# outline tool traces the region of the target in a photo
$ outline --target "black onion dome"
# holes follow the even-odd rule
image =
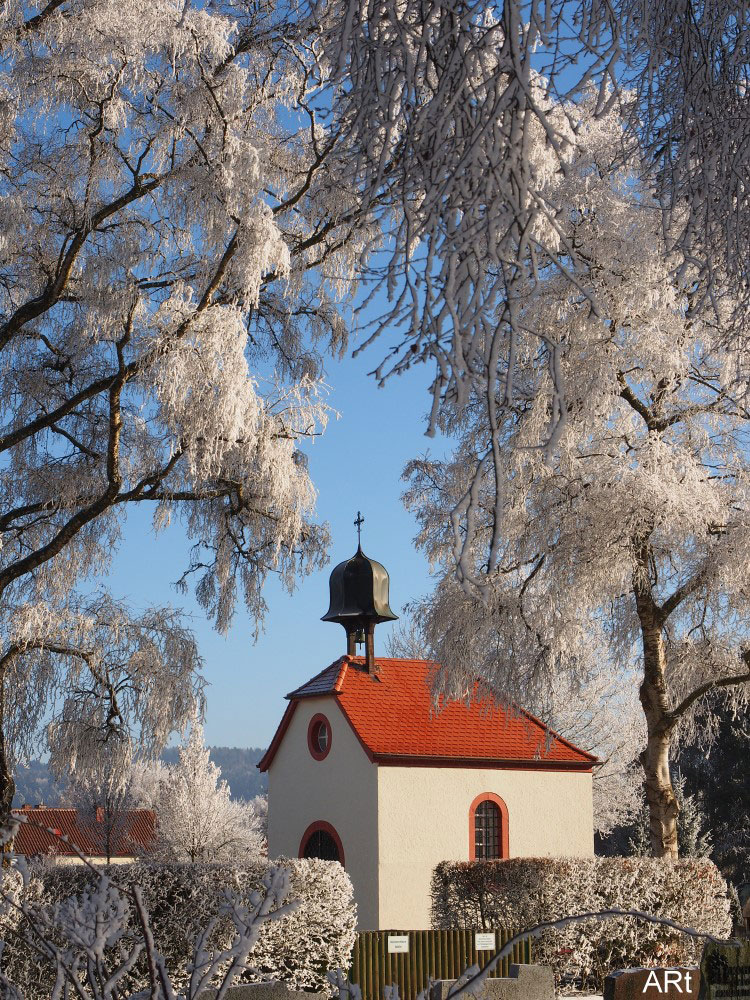
[[[399,619],[389,608],[389,576],[382,564],[366,556],[359,546],[356,554],[335,567],[331,573],[329,582],[330,592],[330,607],[321,620],[340,623],[348,630]]]

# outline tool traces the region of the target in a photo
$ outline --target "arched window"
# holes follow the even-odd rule
[[[508,857],[508,814],[507,807],[502,799],[492,793],[482,793],[471,803],[469,819],[469,850],[470,860],[490,860]]]
[[[299,852],[299,858],[318,858],[324,860],[337,861],[344,866],[344,854],[341,840],[333,825],[323,821],[317,821],[307,828],[301,840]]]

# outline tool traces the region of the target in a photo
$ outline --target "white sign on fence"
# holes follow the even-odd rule
[[[408,935],[388,935],[388,953],[407,953],[409,950],[409,942]]]
[[[496,951],[496,941],[494,933],[485,933],[477,932],[475,935],[475,951]]]

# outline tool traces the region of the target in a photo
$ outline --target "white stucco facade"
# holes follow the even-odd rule
[[[372,763],[333,697],[321,696],[300,700],[268,767],[269,791],[269,856],[298,856],[303,835],[312,823],[323,821],[336,829],[344,851],[345,866],[353,882],[360,929],[422,929],[430,927],[430,881],[433,867],[442,860],[469,860],[471,851],[470,808],[476,798],[488,792],[502,799],[508,811],[508,856],[593,856],[592,774],[585,771],[438,766],[397,766]],[[325,759],[316,761],[309,751],[307,734],[311,718],[324,713],[331,726],[331,747]]]
[[[592,774],[583,772],[442,767],[404,767],[384,766],[378,768],[378,810],[377,821],[379,850],[378,883],[380,929],[426,929],[430,927],[430,880],[435,865],[442,860],[469,860],[471,847],[470,808],[476,797],[490,792],[503,800],[508,810],[508,857],[593,856]]]
[[[325,821],[334,827],[342,842],[345,864],[353,883],[360,930],[378,927],[377,884],[377,769],[369,760],[355,734],[331,697],[305,699],[298,704],[293,717],[268,770],[268,840],[270,857],[298,857],[304,831],[314,822]],[[324,714],[331,724],[331,745],[325,760],[315,760],[308,750],[307,734],[310,721],[318,712]]]

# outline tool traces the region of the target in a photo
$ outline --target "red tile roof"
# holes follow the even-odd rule
[[[456,766],[520,766],[589,770],[598,759],[555,734],[546,748],[546,732],[544,724],[524,710],[512,714],[487,698],[467,704],[463,701],[444,702],[439,711],[434,711],[429,681],[435,664],[421,660],[377,659],[378,673],[366,673],[363,658],[344,656],[288,695],[290,704],[269,748],[257,767],[267,771],[300,699],[329,695],[334,697],[370,759],[378,763],[425,764],[452,764]]]
[[[95,822],[86,823],[77,813],[77,809],[65,808],[24,806],[13,810],[14,814],[24,817],[28,822],[22,823],[14,842],[14,853],[29,856],[51,852],[57,855],[76,857],[76,853],[60,836],[47,832],[39,827],[51,828],[68,837],[84,855],[91,857],[106,857],[105,839],[100,825]],[[113,850],[109,853],[113,857],[131,857],[137,849],[149,846],[155,835],[155,815],[152,810],[131,810],[123,816],[122,828],[116,831]]]

